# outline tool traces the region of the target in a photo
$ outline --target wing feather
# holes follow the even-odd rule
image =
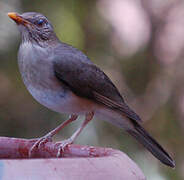
[[[53,66],[54,68],[55,77],[56,75],[57,79],[67,86],[72,91],[77,95],[81,97],[87,98],[97,102],[109,108],[119,112],[125,115],[131,119],[136,121],[139,122],[141,121],[140,117],[128,107],[124,101],[124,100],[117,89],[110,79],[108,78],[106,74],[93,64],[90,62],[89,64],[89,59],[87,59],[85,63],[84,58],[81,60],[80,56],[74,55],[76,54],[63,53],[53,59],[55,59]]]
[[[105,105],[114,110],[122,112],[123,114],[132,119],[140,122],[141,121],[142,121],[138,115],[127,106],[125,102],[119,103],[115,102],[112,100],[96,92],[94,92],[95,98],[97,101]]]

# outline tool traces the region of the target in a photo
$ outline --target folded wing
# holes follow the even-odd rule
[[[63,83],[69,88],[77,95],[84,98],[90,99],[107,107],[123,114],[130,118],[131,119],[140,122],[141,120],[138,115],[134,112],[127,106],[119,92],[115,86],[112,82],[107,76],[106,74],[93,64],[88,62],[90,61],[88,59],[85,63],[83,58],[82,62],[79,58],[81,57],[74,54],[69,54],[65,53],[67,54],[61,54],[58,58],[54,58],[58,60],[54,62],[53,66],[54,68],[54,72],[57,79]]]

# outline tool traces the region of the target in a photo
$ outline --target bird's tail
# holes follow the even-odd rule
[[[173,160],[170,156],[161,146],[161,145],[154,140],[142,126],[136,122],[134,122],[134,129],[132,130],[127,130],[128,133],[132,136],[139,142],[148,150],[158,159],[163,163],[173,168],[175,167],[175,164]]]

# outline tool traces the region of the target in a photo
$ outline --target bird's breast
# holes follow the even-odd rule
[[[26,86],[27,87],[32,86],[36,88],[37,89],[47,89],[53,86],[58,86],[58,83],[55,78],[54,75],[52,67],[52,62],[53,61],[49,60],[49,52],[41,47],[37,46],[39,45],[34,45],[30,43],[22,43],[19,50],[18,59],[19,69],[21,73],[21,75]]]
[[[53,54],[40,47],[34,46],[28,43],[25,43],[20,46],[18,57],[18,63],[22,78],[28,90],[31,94],[38,102],[47,107],[53,110],[58,112],[69,113],[74,113],[79,114],[88,111],[93,108],[93,103],[92,103],[85,99],[80,98],[73,93],[61,82],[55,77],[52,63],[52,59],[49,57]]]

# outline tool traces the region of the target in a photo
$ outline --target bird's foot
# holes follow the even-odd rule
[[[46,144],[48,142],[52,142],[52,137],[48,132],[48,134],[38,139],[37,140],[30,149],[29,152],[29,158],[31,158],[33,153],[36,149],[40,149],[42,145]]]
[[[57,158],[59,158],[60,157],[62,152],[64,152],[65,148],[69,145],[74,143],[72,142],[75,141],[71,138],[67,139],[62,141],[55,144],[58,144],[59,143],[59,148],[57,154]]]

